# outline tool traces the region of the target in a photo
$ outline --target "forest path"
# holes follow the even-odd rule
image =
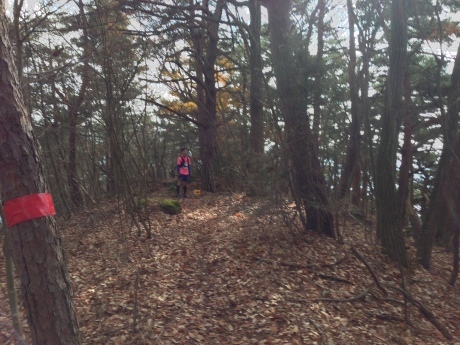
[[[304,233],[286,227],[280,208],[263,199],[252,199],[240,194],[230,195],[208,194],[181,200],[182,214],[171,216],[161,213],[156,205],[158,201],[169,196],[167,191],[151,196],[150,220],[153,226],[153,238],[138,237],[116,202],[109,202],[82,213],[65,222],[59,219],[75,296],[75,301],[84,344],[120,345],[125,344],[354,344],[451,344],[413,307],[410,327],[405,323],[401,295],[389,289],[390,295],[386,302],[363,264],[350,251],[351,246],[357,248],[374,270],[380,281],[400,286],[400,271],[381,254],[378,247],[366,242],[365,230],[360,224],[349,221],[343,232],[345,241],[343,245],[312,232]],[[406,283],[413,295],[429,307],[460,343],[460,291],[445,284],[449,276],[450,257],[439,251],[435,255],[435,268],[429,273],[418,268],[406,276]],[[284,204],[282,209],[288,213],[293,209]],[[353,300],[367,290],[363,297]]]

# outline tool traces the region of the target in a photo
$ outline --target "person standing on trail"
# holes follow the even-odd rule
[[[183,197],[187,199],[187,185],[189,181],[191,174],[191,160],[188,154],[188,148],[181,148],[181,154],[177,160],[177,164],[178,180],[176,190],[177,188],[177,197],[180,197],[180,187],[183,186]]]

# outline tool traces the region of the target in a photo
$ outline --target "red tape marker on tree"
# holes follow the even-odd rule
[[[16,198],[5,202],[4,207],[4,213],[7,225],[11,227],[17,224],[38,218],[55,215],[56,213],[51,194],[47,193],[39,193]]]

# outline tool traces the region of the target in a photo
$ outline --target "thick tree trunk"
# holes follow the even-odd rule
[[[77,320],[71,296],[71,287],[56,223],[53,217],[45,217],[15,225],[10,233],[14,260],[21,282],[22,292],[33,343],[37,345],[80,344],[80,340]],[[38,143],[32,132],[32,127],[24,105],[17,75],[15,69],[11,47],[7,34],[7,21],[4,13],[0,11],[0,170],[0,182],[1,198],[4,202],[18,197],[47,191]],[[5,5],[0,1],[0,10]]]
[[[202,170],[203,170],[202,189],[212,192],[216,191],[214,179],[214,164],[217,142],[217,99],[216,78],[215,63],[217,59],[218,47],[218,27],[222,9],[220,4],[214,14],[216,22],[209,24],[208,32],[209,32],[208,42],[203,67],[205,91],[205,117],[202,122],[204,125],[201,129],[201,134],[200,136],[203,140],[201,148]]]
[[[196,87],[197,101],[197,118],[200,124],[198,127],[198,139],[200,147],[200,158],[202,166],[201,187],[205,191],[215,192],[216,189],[214,179],[214,161],[217,129],[216,126],[216,119],[211,116],[207,107],[208,97],[205,86],[205,67],[202,61],[203,60],[205,40],[204,39],[204,28],[199,28],[192,32],[192,40],[195,51],[195,55],[194,62],[196,73],[197,82]],[[211,69],[213,74],[214,68],[212,64]],[[215,89],[214,85],[210,86]]]
[[[460,256],[460,247],[459,249],[460,243],[460,191],[457,189],[455,199],[456,202],[455,207],[455,222],[453,230],[452,228],[453,234],[453,267],[451,275],[449,282],[450,285],[454,286],[459,274],[460,259],[459,254]],[[459,165],[457,161],[457,166],[460,167],[460,163]]]
[[[261,7],[260,0],[249,0],[250,20],[250,31],[249,35],[250,45],[250,53],[249,60],[251,80],[250,83],[250,117],[251,121],[250,138],[250,144],[252,155],[251,160],[254,158],[260,158],[264,152],[264,123],[263,118],[264,116],[262,98],[263,88],[263,69],[261,53],[260,33],[261,27]],[[257,169],[251,169],[253,172]]]
[[[376,170],[376,187],[375,191],[377,206],[377,232],[382,244],[383,251],[392,259],[407,267],[408,261],[402,229],[402,224],[400,211],[401,207],[398,202],[396,187],[396,165],[399,129],[404,108],[402,103],[403,89],[403,80],[406,69],[407,41],[407,0],[393,0],[391,10],[391,38],[389,46],[390,54],[390,63],[385,96],[385,104],[382,115],[382,126]]]
[[[440,231],[444,232],[446,238],[451,232],[447,225],[454,226],[455,222],[453,219],[455,200],[452,193],[453,186],[452,183],[458,174],[455,170],[456,162],[458,158],[455,153],[456,142],[458,135],[460,107],[460,102],[458,101],[460,97],[460,46],[459,46],[451,78],[451,86],[450,90],[447,117],[443,124],[444,134],[444,142],[443,149],[434,181],[434,186],[430,198],[430,202],[426,213],[421,231],[420,241],[417,250],[417,256],[421,264],[426,268],[431,268],[431,256],[436,234]]]
[[[200,126],[198,129],[199,133],[200,153],[200,157],[202,165],[202,169],[201,184],[202,189],[211,192],[215,192],[216,188],[214,178],[214,160],[216,149],[215,145],[216,143],[217,128],[216,128],[215,124],[209,124],[205,126]]]
[[[265,185],[264,176],[265,172],[264,151],[264,119],[263,96],[263,87],[264,83],[263,76],[263,64],[261,52],[261,5],[260,0],[249,0],[249,7],[250,15],[249,38],[250,44],[249,51],[250,87],[249,98],[250,126],[250,145],[247,157],[247,165],[250,173],[249,178],[249,184],[250,192],[255,195],[260,194],[263,190]]]
[[[200,147],[200,156],[202,167],[202,177],[201,181],[202,189],[211,192],[215,192],[216,188],[214,178],[214,165],[217,143],[217,101],[216,76],[215,65],[217,58],[218,51],[219,29],[220,20],[225,4],[225,0],[218,0],[215,6],[215,11],[207,18],[203,17],[198,29],[192,28],[197,24],[193,22],[195,15],[194,11],[191,11],[191,31],[192,44],[194,51],[194,65],[196,70],[197,112],[197,118],[200,125],[198,129],[198,136]],[[203,0],[203,6],[208,8],[208,0]],[[194,1],[190,0],[192,6]]]
[[[335,232],[332,213],[328,208],[328,202],[327,191],[322,169],[316,151],[316,146],[311,129],[307,112],[305,81],[305,69],[302,61],[297,61],[294,56],[298,56],[292,42],[290,17],[291,1],[281,0],[268,0],[263,3],[267,8],[269,17],[270,43],[274,70],[277,82],[277,88],[280,100],[280,107],[285,122],[286,142],[289,151],[292,168],[293,184],[293,193],[297,202],[302,202],[298,206],[306,214],[302,215],[307,219],[305,227],[312,230],[323,233],[328,236],[335,237]]]
[[[409,191],[409,185],[410,173],[412,169],[412,125],[410,109],[410,101],[411,97],[409,77],[408,73],[406,72],[404,80],[404,111],[403,115],[404,119],[404,136],[401,154],[401,163],[399,171],[398,186],[398,204],[400,208],[399,213],[401,218],[401,222],[405,222],[407,203],[410,194]]]

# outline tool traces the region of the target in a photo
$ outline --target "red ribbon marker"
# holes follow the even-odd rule
[[[38,193],[17,198],[6,201],[4,205],[4,213],[7,225],[11,227],[19,223],[25,222],[33,219],[55,215],[56,213],[51,194],[47,193]]]

